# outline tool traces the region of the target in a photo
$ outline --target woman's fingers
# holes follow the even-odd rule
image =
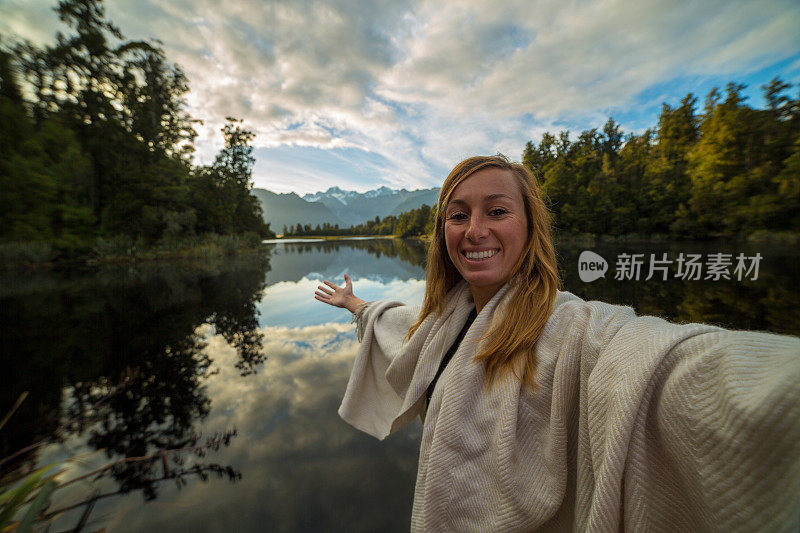
[[[345,306],[348,298],[353,295],[352,282],[349,275],[345,274],[345,286],[341,287],[327,280],[323,280],[315,292],[315,299],[333,306],[341,307]]]

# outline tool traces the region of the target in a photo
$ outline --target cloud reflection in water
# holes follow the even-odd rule
[[[273,530],[278,531],[375,531],[408,530],[421,426],[417,423],[382,443],[351,428],[338,417],[337,411],[357,349],[353,325],[331,322],[303,327],[263,326],[265,352],[269,355],[261,371],[244,379],[235,369],[236,350],[209,326],[200,328],[208,343],[206,350],[220,372],[209,379],[206,389],[214,407],[204,425],[207,432],[235,426],[240,434],[222,454],[221,460],[238,466],[244,478],[236,484],[194,483],[178,492],[170,487],[143,513],[137,502],[132,502],[124,520],[125,529],[171,531]]]

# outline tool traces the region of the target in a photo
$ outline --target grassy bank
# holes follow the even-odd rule
[[[329,240],[333,241],[337,240],[360,239],[388,239],[401,238],[394,235],[329,235],[309,236],[305,235],[301,236],[282,236],[280,235],[275,238],[276,241],[287,240]]]
[[[648,235],[642,234],[608,235],[602,234],[555,232],[553,237],[557,243],[584,245],[592,245],[600,243],[657,243],[678,242],[682,240],[666,234],[656,234]],[[723,240],[728,242],[782,244],[789,245],[800,245],[800,233],[785,231],[781,232],[760,230],[751,233],[731,237],[727,236],[709,237],[703,240],[713,242]],[[279,237],[275,240],[327,240],[331,241],[353,239],[416,239],[429,242],[432,235],[423,234],[415,236],[403,237],[392,235],[364,235],[342,236],[331,235],[311,236],[295,236]]]
[[[100,237],[90,244],[83,243],[77,244],[54,243],[44,241],[0,243],[0,268],[7,270],[21,268],[49,268],[62,265],[89,265],[152,261],[163,259],[217,257],[231,256],[263,250],[262,238],[253,233],[239,235],[222,235],[212,234],[150,243],[125,236],[119,236],[107,238]]]
[[[582,245],[594,245],[600,243],[656,243],[679,242],[682,240],[666,234],[658,234],[648,235],[638,234],[610,235],[583,233],[569,233],[561,232],[554,235],[556,242],[560,243]],[[794,232],[782,232],[762,230],[735,236],[725,236],[709,237],[703,240],[712,242],[723,240],[727,242],[744,243],[760,243],[773,244],[796,245],[800,244],[800,233]]]

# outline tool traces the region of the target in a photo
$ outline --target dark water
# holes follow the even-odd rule
[[[313,291],[321,278],[342,282],[346,270],[353,277],[358,295],[367,300],[391,298],[417,304],[424,291],[424,249],[416,242],[376,240],[266,245],[263,254],[246,258],[166,263],[92,271],[1,275],[0,280],[0,414],[4,414],[24,390],[31,394],[0,434],[0,458],[56,433],[60,441],[20,455],[29,466],[70,458],[60,479],[66,481],[122,458],[147,456],[158,450],[203,446],[202,454],[190,451],[123,464],[57,491],[51,509],[69,509],[57,517],[52,531],[70,530],[87,514],[87,530],[130,531],[408,531],[421,426],[416,423],[381,443],[345,425],[336,414],[357,347],[349,314],[314,301]],[[578,278],[578,257],[583,248],[563,246],[559,251],[565,288],[582,297],[632,305],[639,311],[683,322],[710,322],[730,327],[800,334],[798,317],[800,254],[792,248],[673,244],[591,248],[610,263],[605,277],[587,284]],[[669,281],[645,280],[649,253],[674,259],[681,253],[762,255],[757,279],[675,280],[673,264]],[[641,279],[614,280],[616,258],[623,253],[645,253]]]

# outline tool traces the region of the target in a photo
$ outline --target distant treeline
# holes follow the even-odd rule
[[[403,213],[398,216],[390,215],[382,219],[378,216],[373,220],[347,228],[340,228],[338,224],[333,225],[326,223],[312,227],[311,225],[299,223],[288,227],[284,226],[283,233],[284,237],[297,236],[355,236],[378,235],[392,235],[402,237],[416,236],[432,233],[434,221],[434,211],[429,205],[423,205],[419,208]]]
[[[546,198],[554,215],[556,229],[568,233],[667,235],[678,238],[708,238],[747,235],[757,231],[800,232],[800,97],[794,99],[784,94],[792,86],[776,78],[763,87],[767,105],[766,109],[755,109],[747,105],[741,93],[745,85],[729,83],[723,95],[716,87],[706,96],[702,113],[696,113],[696,96],[688,93],[677,108],[663,103],[657,126],[639,135],[631,134],[624,136],[612,118],[608,120],[602,130],[583,131],[574,141],[566,130],[556,136],[546,132],[539,144],[528,142],[523,154],[523,163],[538,172]]]
[[[273,236],[263,220],[259,201],[251,195],[253,158],[251,143],[254,137],[239,121],[229,117],[222,131],[226,144],[209,166],[192,165],[196,121],[186,112],[187,79],[179,66],[168,61],[159,42],[126,40],[112,22],[106,20],[101,0],[62,0],[55,9],[72,34],[57,34],[56,45],[39,48],[29,43],[3,41],[0,53],[0,243],[49,241],[64,251],[90,250],[98,239],[121,236],[144,243],[173,242],[191,236],[210,234],[229,235],[250,233],[261,236]]]

